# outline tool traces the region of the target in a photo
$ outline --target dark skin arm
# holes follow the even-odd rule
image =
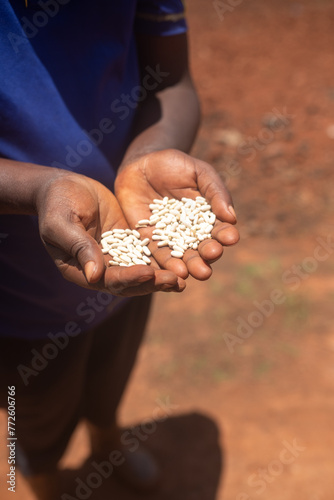
[[[142,83],[147,75],[147,67],[154,69],[159,68],[163,75],[156,88],[148,92],[148,97],[140,104],[134,129],[134,139],[128,148],[122,163],[124,165],[137,154],[141,156],[145,153],[167,149],[176,149],[181,151],[188,152],[193,144],[200,120],[200,104],[188,69],[188,47],[186,34],[164,37],[141,35],[137,37],[138,56]]]
[[[38,215],[41,239],[64,278],[86,288],[103,291],[122,296],[142,295],[158,291],[181,291],[185,285],[173,272],[160,270],[155,266],[134,266],[130,268],[118,267],[106,267],[109,258],[103,256],[98,244],[102,232],[115,227],[122,228],[129,227],[115,197],[105,186],[90,178],[63,170],[26,163],[0,159],[0,214],[15,214]]]
[[[190,274],[197,279],[203,280],[209,278],[212,272],[210,264],[222,256],[224,246],[231,245],[237,242],[239,238],[238,232],[233,226],[236,220],[231,197],[219,176],[210,165],[186,154],[190,149],[196,133],[199,121],[199,106],[197,96],[189,73],[186,34],[169,37],[161,37],[139,36],[138,41],[139,60],[143,78],[147,66],[154,68],[158,65],[163,72],[168,73],[160,84],[141,105],[137,117],[134,138],[127,150],[119,170],[115,185],[115,194],[130,226],[134,227],[137,221],[149,217],[150,213],[148,206],[152,199],[167,196],[176,198],[187,197],[194,198],[198,195],[205,196],[217,217],[217,221],[213,230],[213,239],[203,241],[199,246],[198,251],[188,250],[182,260],[171,258],[169,248],[159,248],[152,242],[151,247],[154,258],[161,268],[170,270],[184,279]],[[152,230],[142,229],[143,236],[150,235]]]
[[[184,279],[190,273],[198,279],[206,279],[212,273],[208,264],[221,256],[224,245],[233,244],[238,240],[238,232],[231,226],[236,220],[230,208],[231,199],[220,179],[210,165],[182,153],[189,150],[197,130],[199,115],[198,101],[187,69],[186,40],[183,35],[153,41],[157,43],[152,47],[150,38],[142,37],[139,41],[139,50],[142,67],[159,65],[169,75],[145,102],[138,114],[134,138],[129,147],[120,168],[116,184],[117,194],[121,207],[111,192],[99,183],[87,177],[58,169],[0,159],[0,213],[38,215],[41,239],[64,278],[88,288],[107,291],[116,295],[141,295],[161,290],[180,291],[185,287]],[[158,250],[153,246],[156,263],[151,266],[134,266],[130,268],[106,268],[105,260],[97,243],[102,232],[115,227],[127,227],[129,222],[133,227],[138,220],[147,216],[148,204],[153,197],[168,195],[177,197],[186,196],[194,197],[199,191],[211,202],[213,209],[220,220],[214,228],[215,241],[206,241],[201,244],[198,252],[188,251],[182,261],[171,259],[165,249]]]

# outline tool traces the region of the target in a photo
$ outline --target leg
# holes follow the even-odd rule
[[[142,447],[132,453],[122,444],[121,437],[122,433],[117,423],[117,410],[132,369],[135,362],[138,349],[143,336],[149,312],[151,297],[146,296],[133,299],[97,329],[92,348],[87,373],[85,413],[91,438],[93,453],[106,456],[113,450],[120,450],[126,462],[115,469],[115,473],[137,489],[151,489],[156,485],[158,478],[158,469],[154,459]]]
[[[66,347],[57,350],[51,341],[30,341],[14,339],[1,339],[0,360],[0,406],[7,407],[7,386],[15,386],[15,402],[16,412],[15,431],[17,439],[16,444],[16,452],[17,464],[38,500],[50,500],[61,497],[57,488],[57,464],[64,451],[81,414],[82,390],[82,382],[85,378],[85,371],[91,341],[91,337],[83,335],[75,338],[70,338]],[[57,355],[51,359],[44,356],[52,353]],[[73,358],[76,362],[73,370]]]

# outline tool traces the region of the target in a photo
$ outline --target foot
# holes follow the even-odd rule
[[[123,464],[114,467],[113,472],[116,477],[137,491],[144,492],[152,491],[158,488],[160,480],[160,470],[156,460],[153,456],[143,445],[138,443],[138,447],[133,451],[122,442],[122,436],[124,432],[115,424],[112,428],[104,429],[97,428],[95,425],[89,424],[89,429],[91,440],[93,454],[104,457],[114,450],[118,450],[124,458]]]

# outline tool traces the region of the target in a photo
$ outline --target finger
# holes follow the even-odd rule
[[[64,278],[85,288],[101,291],[119,296],[130,296],[143,295],[159,291],[170,291],[179,292],[183,291],[186,285],[183,280],[170,271],[163,271],[159,269],[155,269],[151,266],[137,265],[129,267],[116,266],[106,268],[103,276],[99,281],[92,284],[88,283],[82,271],[73,257],[70,258],[57,248],[53,247],[51,251],[53,252],[55,262],[62,274]]]
[[[179,293],[183,291],[186,287],[186,283],[182,278],[177,277],[176,281],[172,284],[166,273],[169,273],[169,271],[161,271],[163,270],[157,272],[155,277],[143,284],[128,288],[123,290],[123,295],[126,296],[144,295],[156,292],[172,292]],[[175,277],[174,273],[171,274]]]
[[[230,246],[235,244],[239,241],[240,237],[238,230],[230,224],[226,223],[221,223],[219,220],[215,225],[213,229],[211,234],[214,239],[220,243],[225,246]]]
[[[66,262],[66,257],[73,257],[84,271],[86,279],[88,283],[95,283],[101,279],[105,269],[103,254],[96,241],[86,230],[81,224],[68,221],[62,219],[43,224],[40,230],[42,239],[50,254],[55,258],[60,260],[61,256]],[[56,249],[60,250],[57,253]]]
[[[207,239],[200,243],[199,247],[198,248],[198,252],[201,258],[205,261],[209,263],[212,263],[219,259],[222,255],[224,250],[223,245],[217,241],[213,239]]]
[[[128,296],[143,295],[159,291],[171,291],[180,292],[184,290],[185,286],[185,282],[170,271],[155,270],[148,266],[135,265],[128,268],[116,266],[107,270],[104,280],[104,288],[111,293],[122,296]]]
[[[107,268],[104,275],[102,280],[104,288],[108,290],[117,294],[123,290],[130,287],[135,287],[147,282],[153,279],[155,275],[155,270],[150,266],[138,265],[129,267],[117,266],[112,266]]]
[[[160,269],[170,270],[176,275],[184,280],[188,277],[188,271],[186,266],[182,260],[175,258],[171,257],[171,249],[168,247],[158,247],[157,241],[152,241],[152,234],[154,226],[150,227],[138,229],[141,235],[141,240],[147,237],[151,240],[148,246],[151,252],[152,256],[152,266],[157,268],[156,263]]]
[[[197,251],[193,250],[187,250],[184,255],[183,260],[187,267],[189,274],[196,279],[202,281],[209,279],[212,274],[212,270],[208,262],[204,261]]]
[[[211,239],[207,239],[200,243],[198,250],[201,257],[207,262],[212,263],[219,259],[222,256],[224,248],[222,247],[232,245],[238,242],[239,238],[239,234],[236,228],[230,224],[224,223],[218,223],[212,232],[213,238]]]
[[[156,244],[152,244],[150,248],[153,256],[155,260],[158,264],[160,268],[171,271],[181,278],[185,279],[189,276],[188,270],[186,265],[182,259],[175,258],[171,256],[171,248],[167,247],[158,248]]]
[[[156,291],[167,291],[182,292],[186,288],[186,284],[185,280],[181,278],[171,271],[160,270],[155,273],[155,286],[158,290]],[[176,279],[175,278],[176,275]]]
[[[234,210],[232,198],[228,190],[220,177],[213,167],[206,163],[198,160],[195,164],[197,178],[198,188],[201,194],[212,206],[212,210],[220,220],[229,222],[234,225],[237,222],[236,215]]]
[[[210,264],[215,262],[223,255],[224,247],[223,245],[230,245],[236,243],[239,238],[239,233],[234,227],[229,224],[219,224],[216,230],[216,237],[220,240],[210,239],[205,240],[199,244],[198,251],[192,250],[187,250],[184,255],[183,260],[186,265],[190,275],[199,280],[207,280],[212,274],[212,270]]]

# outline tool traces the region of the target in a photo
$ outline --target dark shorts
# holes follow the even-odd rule
[[[96,425],[106,427],[115,419],[115,414],[135,360],[138,348],[142,339],[150,307],[151,295],[132,299],[125,304],[113,315],[96,328],[69,339],[68,343],[60,338],[58,346],[52,346],[50,341],[29,341],[13,339],[0,339],[0,407],[7,408],[7,386],[15,386],[16,418],[15,422],[17,462],[22,472],[26,475],[52,471],[58,463],[79,420],[86,418]]]

